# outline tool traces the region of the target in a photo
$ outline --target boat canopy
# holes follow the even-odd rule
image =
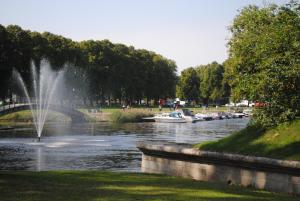
[[[182,118],[182,116],[180,112],[171,112],[169,116],[171,117],[178,118]]]

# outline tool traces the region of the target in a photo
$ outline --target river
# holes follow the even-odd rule
[[[141,164],[141,153],[136,147],[137,142],[145,142],[149,141],[163,143],[173,143],[194,144],[200,142],[219,139],[228,135],[245,127],[249,120],[249,118],[235,119],[208,121],[193,123],[184,123],[180,124],[172,123],[133,123],[117,125],[113,125],[106,123],[86,123],[82,124],[62,123],[46,123],[41,142],[39,143],[35,141],[36,134],[31,124],[25,125],[15,125],[13,130],[0,131],[0,170],[29,170],[33,171],[56,170],[100,170],[123,171],[130,171],[139,172]]]

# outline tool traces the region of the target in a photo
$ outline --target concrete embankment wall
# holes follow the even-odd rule
[[[138,147],[143,153],[142,160],[142,172],[153,173],[159,173],[176,176],[195,179],[195,180],[220,182],[232,185],[239,185],[247,187],[252,187],[277,192],[300,194],[300,162],[294,161],[290,161],[278,160],[260,157],[244,156],[243,155],[219,153],[215,152],[201,151],[197,149],[166,145],[143,144],[139,144]]]

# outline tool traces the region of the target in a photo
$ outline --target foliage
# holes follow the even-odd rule
[[[200,90],[199,92],[200,84],[200,79],[195,69],[193,68],[190,68],[183,70],[177,84],[176,96],[182,99],[184,99],[190,101],[194,101],[198,102],[200,97]]]
[[[197,102],[201,99],[204,104],[208,104],[208,102],[214,102],[219,105],[228,102],[230,94],[230,90],[227,79],[224,78],[224,66],[215,62],[210,63],[212,64],[202,65],[198,66],[194,68],[189,68],[182,71],[180,76],[178,80],[177,87],[176,95],[181,98],[191,101],[195,101]]]
[[[0,173],[1,182],[0,185],[0,194],[5,200],[24,201],[31,201],[35,200],[44,201],[115,201],[140,200],[178,201],[191,200],[206,201],[204,200],[225,201],[241,200],[254,201],[299,201],[300,198],[296,196],[273,193],[235,186],[229,186],[222,184],[204,182],[161,175],[134,173],[126,173],[95,171],[52,171],[32,172],[26,171],[22,172],[14,171],[6,171]]]
[[[201,97],[203,97],[204,101],[204,102],[208,103],[209,99],[213,101],[218,102],[227,98],[227,101],[229,95],[227,91],[226,90],[225,85],[226,83],[224,79],[224,69],[223,65],[219,64],[216,62],[212,62],[211,64],[205,65],[200,66],[196,69],[199,75],[201,81],[200,88]]]
[[[141,122],[142,120],[142,118],[147,117],[153,116],[153,113],[151,112],[146,111],[137,109],[126,109],[125,111],[117,110],[112,112],[110,116],[111,121],[115,123],[128,123]]]
[[[150,51],[144,50],[140,50],[121,44],[114,44],[107,40],[97,41],[92,40],[76,42],[62,36],[53,34],[48,32],[41,33],[24,30],[20,27],[11,25],[6,27],[0,25],[0,89],[1,99],[11,98],[13,92],[18,93],[15,89],[11,87],[11,74],[14,67],[22,74],[26,83],[31,83],[30,72],[30,65],[32,60],[39,69],[40,64],[43,59],[47,59],[55,70],[66,68],[66,80],[68,87],[63,95],[71,101],[75,99],[82,99],[85,104],[88,99],[91,104],[114,100],[128,104],[132,104],[145,98],[149,100],[170,97],[174,97],[176,81],[176,63],[160,55]]]
[[[269,157],[278,159],[293,160],[300,160],[300,152],[299,148],[300,144],[300,137],[299,133],[300,127],[300,120],[295,120],[294,122],[288,123],[266,130],[256,124],[251,125],[244,129],[220,140],[212,142],[204,142],[194,146],[204,150],[224,152],[258,156]]]
[[[256,114],[256,118],[266,127],[277,125],[279,123],[293,119],[300,106],[300,64],[299,60],[300,56],[300,26],[299,5],[296,1],[281,7],[274,5],[270,5],[263,8],[259,8],[255,6],[249,6],[241,10],[240,14],[236,17],[230,29],[233,37],[229,40],[229,51],[230,55],[226,65],[231,78],[233,78],[231,85],[233,88],[233,97],[236,99],[246,99],[254,101],[268,103],[268,107],[261,108]]]

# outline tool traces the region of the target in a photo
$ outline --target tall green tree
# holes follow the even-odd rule
[[[9,34],[4,26],[0,25],[0,98],[3,102],[7,96],[8,98],[8,88],[11,75],[11,71],[12,67],[11,64],[10,55],[12,52],[11,46],[11,42],[9,36]]]
[[[265,126],[272,126],[285,121],[289,121],[295,118],[296,113],[299,111],[300,97],[300,28],[299,5],[296,1],[290,4],[282,6],[271,5],[261,8],[254,6],[249,6],[243,9],[234,20],[230,28],[232,36],[229,42],[229,55],[228,64],[230,65],[229,70],[233,79],[232,85],[234,97],[241,99],[244,98],[254,101],[263,102],[269,105],[256,111],[255,122],[263,124]]]
[[[214,62],[212,63],[207,65],[203,65],[196,68],[197,71],[200,78],[200,95],[202,98],[204,103],[207,104],[210,102],[213,102],[217,104],[223,103],[227,95],[228,97],[228,91],[227,84],[224,79],[224,69],[223,65],[216,63],[218,62]]]

